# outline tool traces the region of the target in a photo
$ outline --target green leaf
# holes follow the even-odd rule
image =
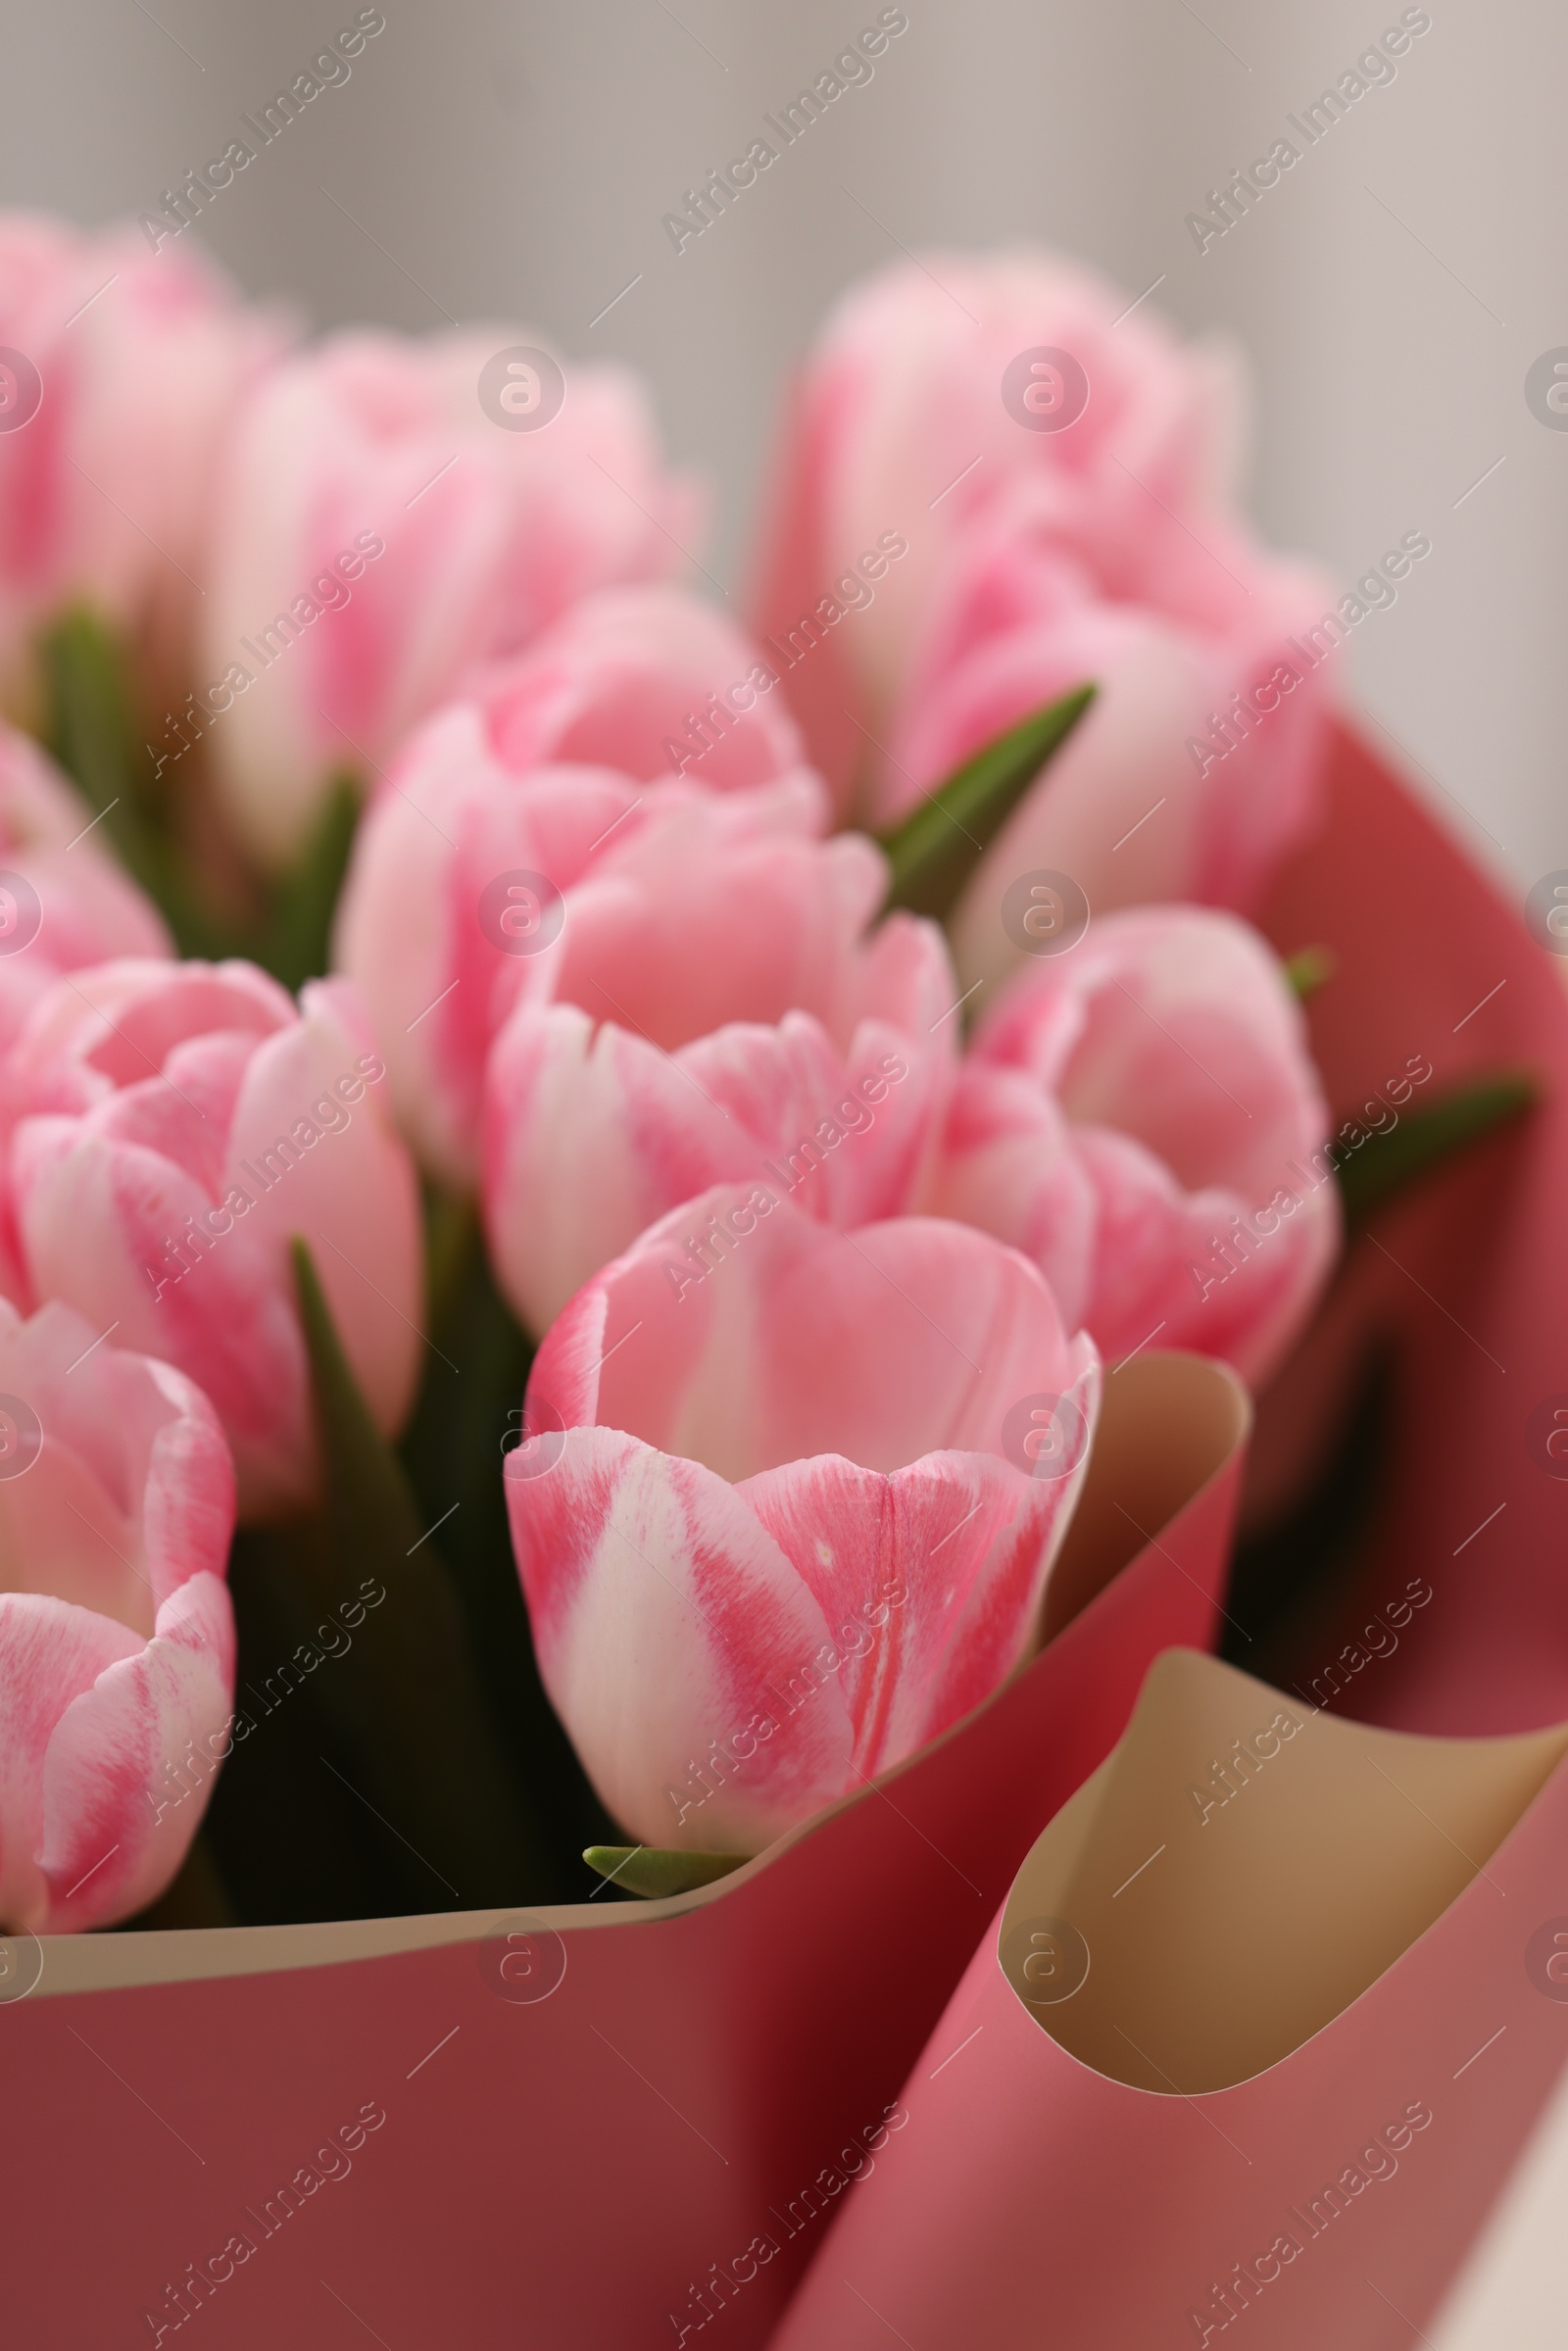
[[[164,913],[182,955],[213,956],[250,951],[240,926],[215,918],[212,889],[193,875],[187,856],[169,827],[166,795],[147,750],[125,652],[114,631],[91,610],[75,607],[41,633],[38,648],[47,704],[44,738],[54,758],[100,814],[99,834]]]
[[[424,1209],[426,1283],[430,1325],[437,1338],[444,1338],[444,1326],[457,1310],[465,1290],[483,1269],[484,1253],[476,1204],[472,1199],[431,1184],[426,1187]],[[519,1330],[516,1341],[521,1351],[519,1389],[533,1349]]]
[[[307,1242],[296,1236],[291,1247],[299,1306],[309,1353],[316,1426],[329,1513],[346,1520],[344,1531],[378,1552],[394,1546],[406,1549],[419,1535],[416,1506],[392,1449],[374,1422],[344,1352]]]
[[[511,1540],[503,1467],[506,1449],[517,1443],[532,1345],[496,1290],[473,1201],[431,1188],[426,1198],[427,1327],[433,1345],[421,1393],[398,1449],[429,1525],[461,1494],[462,1507],[437,1538],[465,1614],[468,1638],[508,1762],[520,1788],[539,1791],[539,1829],[547,1866],[540,1901],[578,1902],[588,1889],[581,1849],[619,1834],[593,1788],[542,1686]],[[447,1357],[463,1367],[460,1380],[450,1376]]]
[[[349,1651],[315,1668],[308,1688],[340,1740],[339,1774],[414,1858],[403,1862],[410,1907],[426,1910],[535,1896],[541,1875],[540,1847],[494,1732],[454,1587],[397,1458],[369,1413],[339,1341],[308,1246],[297,1237],[291,1247],[308,1351],[324,1495],[315,1517],[276,1534],[273,1570],[306,1621],[358,1587],[380,1585],[385,1595],[367,1614]]]
[[[65,612],[39,636],[39,653],[48,702],[46,736],[52,754],[99,811],[130,797],[125,816],[108,829],[118,832],[145,802],[152,773],[138,736],[126,662],[119,641],[97,614],[83,607]]]
[[[1022,797],[1085,713],[1099,689],[1091,682],[1027,717],[992,741],[951,776],[903,822],[880,838],[893,866],[888,905],[940,920],[948,915],[981,857]]]
[[[1422,1177],[1446,1165],[1459,1153],[1530,1108],[1540,1097],[1535,1079],[1525,1070],[1506,1070],[1462,1084],[1432,1103],[1401,1111],[1397,1127],[1370,1134],[1367,1142],[1338,1161],[1335,1170],[1348,1222],[1358,1223]]]
[[[303,853],[291,872],[277,886],[256,959],[293,993],[306,981],[327,971],[332,919],[350,857],[361,806],[361,793],[353,776],[339,773],[331,781]]]
[[[583,1859],[606,1880],[643,1898],[656,1899],[685,1892],[717,1881],[741,1867],[750,1856],[621,1845],[591,1845],[584,1850]]]
[[[1395,1350],[1381,1335],[1345,1373],[1343,1396],[1306,1481],[1273,1517],[1237,1538],[1218,1653],[1257,1679],[1294,1690],[1310,1705],[1323,1702],[1322,1667],[1337,1657],[1330,1640],[1338,1611],[1348,1604],[1374,1556],[1381,1515],[1389,1497],[1397,1403]],[[1286,1396],[1265,1395],[1258,1403],[1261,1428],[1291,1407]]]
[[[84,607],[66,612],[39,636],[38,650],[46,696],[45,742],[56,761],[76,784],[102,820],[102,833],[145,886],[151,888],[158,859],[156,840],[147,821],[153,772],[140,737],[127,662],[118,638],[97,614]]]
[[[1337,960],[1332,951],[1322,945],[1301,949],[1286,960],[1284,967],[1287,982],[1298,1001],[1305,1002],[1335,975]]]

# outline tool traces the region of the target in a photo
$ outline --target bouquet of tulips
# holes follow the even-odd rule
[[[898,269],[845,298],[798,384],[750,616],[694,590],[703,499],[663,459],[639,386],[615,367],[565,366],[515,326],[411,341],[359,331],[313,343],[236,299],[191,250],[14,216],[0,222],[0,1926],[10,1933],[343,1918],[676,1892],[721,1877],[968,1718],[1036,1649],[1111,1383],[1145,1353],[1196,1352],[1260,1390],[1294,1349],[1339,1259],[1350,1191],[1403,1179],[1525,1102],[1522,1081],[1440,1093],[1419,1050],[1354,1120],[1331,1119],[1299,1000],[1337,982],[1310,936],[1283,959],[1249,921],[1322,818],[1335,650],[1356,600],[1259,547],[1237,511],[1238,371],[1072,267],[1027,253]]]
[[[1261,549],[1241,515],[1239,364],[1045,255],[927,256],[846,295],[795,384],[745,610],[702,565],[703,494],[665,461],[638,383],[507,323],[415,341],[361,330],[315,342],[231,293],[187,241],[7,216],[0,224],[0,1994],[10,2111],[32,2155],[16,2213],[48,2277],[16,2300],[36,2339],[105,2339],[137,2292],[154,2345],[218,2300],[214,2341],[329,2340],[296,2306],[321,2286],[369,2329],[510,2344],[519,2304],[567,2341],[592,2280],[599,2339],[859,2344],[1211,2339],[1266,2292],[1281,2342],[1406,2340],[1479,2219],[1545,2087],[1567,1927],[1561,1509],[1568,1463],[1562,897],[1549,874],[1519,920],[1336,711],[1339,646],[1431,546],[1411,532],[1348,590]],[[81,2148],[106,2176],[90,2276],[74,2259]],[[1131,2164],[1157,2243],[1132,2265],[1115,2230]],[[1349,2203],[1379,2209],[1375,2312]],[[1039,2278],[1016,2252],[1048,2209],[1064,2217]],[[518,2198],[517,2115],[552,2158]]]

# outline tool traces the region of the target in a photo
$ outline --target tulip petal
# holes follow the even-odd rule
[[[599,1026],[575,1004],[520,1006],[495,1045],[486,1074],[484,1193],[492,1256],[501,1285],[527,1326],[542,1332],[584,1282],[653,1220],[721,1176],[739,1176],[761,1157],[705,1084],[673,1057],[612,1021]]]
[[[121,1918],[148,1902],[176,1872],[203,1807],[220,1750],[210,1743],[191,1772],[188,1746],[223,1730],[234,1684],[234,1626],[224,1576],[234,1514],[234,1469],[210,1401],[170,1365],[120,1349],[58,1299],[27,1321],[0,1304],[0,1367],[8,1444],[0,1486],[0,1926],[66,1932]],[[162,1827],[170,1766],[189,1775],[172,1783],[179,1817]]]
[[[1006,1461],[976,1452],[941,1451],[885,1478],[832,1455],[782,1465],[736,1488],[814,1594],[832,1631],[836,1674],[854,1724],[854,1765],[870,1777],[943,1731],[996,1689],[1022,1656],[1036,1625],[1052,1557],[1076,1501],[1084,1456],[1068,1476],[1053,1481],[1031,1478]]]
[[[1258,1385],[1296,1338],[1338,1252],[1343,1221],[1332,1175],[1296,1170],[1262,1205],[1240,1193],[1214,1188],[1184,1194],[1156,1158],[1124,1137],[1090,1128],[1077,1132],[1075,1150],[1094,1186],[1099,1209],[1092,1271],[1092,1325],[1111,1363],[1154,1338],[1161,1348],[1187,1348],[1230,1362],[1250,1384]]]
[[[789,1009],[811,1010],[831,1020],[845,968],[885,889],[885,859],[870,842],[847,834],[821,845],[794,838],[722,839],[708,811],[692,807],[657,829],[650,827],[612,855],[572,894],[557,992],[601,1019],[617,1019],[670,1051],[732,1020],[776,1021]]]
[[[418,1366],[421,1254],[416,1173],[376,1090],[385,1074],[351,982],[308,984],[298,1008],[268,975],[244,963],[124,963],[94,967],[46,996],[7,1065],[19,1115],[10,1147],[11,1201],[25,1278],[33,1294],[66,1300],[90,1320],[77,1353],[107,1337],[181,1365],[212,1397],[237,1454],[247,1514],[272,1515],[310,1500],[315,1479],[306,1362],[287,1246],[297,1232],[321,1248],[322,1275],[349,1357],[380,1424],[390,1431],[407,1414]]]
[[[664,469],[641,394],[630,376],[612,368],[570,368],[568,393],[546,433],[500,431],[475,395],[496,357],[538,341],[523,331],[494,328],[438,335],[420,346],[366,331],[335,336],[273,368],[240,413],[210,532],[210,590],[202,617],[209,675],[244,652],[247,682],[210,732],[217,786],[254,854],[280,868],[301,844],[333,767],[373,772],[411,729],[457,690],[464,672],[517,652],[592,590],[669,575],[696,518],[693,490]]]
[[[247,1069],[229,1140],[230,1178],[255,1194],[254,1204],[215,1251],[210,1265],[241,1239],[286,1286],[286,1244],[296,1234],[309,1241],[345,1350],[368,1402],[383,1431],[398,1428],[409,1407],[417,1374],[422,1293],[417,1194],[412,1167],[378,1098],[379,1079],[363,1085],[366,1058],[331,988],[305,989],[300,1019],[257,1050]],[[290,1289],[287,1313],[295,1331]]]
[[[839,1234],[762,1190],[720,1187],[662,1219],[577,1299],[542,1347],[534,1377],[563,1410],[557,1372],[596,1297],[604,1298],[603,1371],[576,1404],[670,1452],[697,1459],[733,1480],[816,1452],[843,1452],[865,1466],[892,1471],[935,1449],[1002,1450],[1002,1420],[1020,1396],[1070,1388],[1083,1363],[1036,1268],[966,1226],[912,1216]],[[694,1235],[710,1270],[699,1276],[683,1245]]]
[[[969,1058],[958,1073],[930,1197],[932,1212],[980,1227],[1039,1264],[1069,1324],[1086,1322],[1094,1294],[1092,1272],[1098,1210],[1094,1188],[1057,1103],[1021,1071]]]
[[[0,1594],[0,1926],[35,1931],[47,1916],[52,1897],[38,1855],[46,1756],[59,1718],[76,1698],[92,1689],[103,1670],[143,1650],[143,1638],[107,1617],[44,1593],[9,1592]]]
[[[783,695],[757,684],[773,673],[747,638],[721,613],[682,589],[655,587],[612,590],[584,599],[488,687],[486,701],[492,736],[500,757],[516,771],[551,760],[613,767],[628,776],[647,781],[676,769],[710,790],[731,791],[764,783],[804,763],[804,750]]]
[[[829,1638],[819,1606],[733,1489],[698,1464],[670,1458],[611,1428],[568,1430],[559,1458],[543,1475],[515,1475],[516,1455],[508,1465],[508,1497],[514,1543],[546,1688],[578,1739],[598,1790],[613,1816],[648,1843],[714,1850],[754,1850],[845,1785],[851,1731],[843,1702],[828,1690],[785,1739],[759,1732],[783,1708],[772,1684],[814,1655]]]
[[[918,1049],[887,1022],[862,1021],[843,1058],[812,1015],[792,1012],[775,1028],[735,1022],[670,1055],[611,1021],[596,1029],[586,1012],[559,1004],[546,1009],[520,1005],[496,1044],[487,1072],[484,1187],[492,1252],[503,1287],[527,1324],[542,1331],[577,1289],[656,1219],[717,1183],[756,1182],[790,1194],[811,1214],[846,1226],[899,1213],[911,1204],[935,1142],[936,1114],[948,1083],[945,1054]]]
[[[199,1824],[218,1766],[222,1736],[229,1731],[234,1653],[233,1614],[225,1585],[205,1571],[187,1579],[159,1611],[156,1636],[135,1653],[115,1661],[65,1707],[47,1746],[42,1785],[42,1841],[37,1860],[53,1895],[49,1924],[52,1931],[83,1927],[141,1908],[175,1875]]]
[[[12,1161],[28,1264],[35,1286],[99,1320],[92,1339],[117,1326],[116,1338],[142,1352],[170,1357],[199,1376],[234,1446],[246,1492],[255,1500],[308,1491],[311,1458],[303,1346],[291,1302],[274,1274],[282,1244],[251,1233],[243,1220],[207,1248],[188,1239],[192,1223],[211,1205],[207,1193],[171,1160],[140,1149],[115,1146],[66,1120],[29,1118],[18,1130]],[[183,1258],[170,1254],[170,1242],[184,1243]]]
[[[1098,1410],[1099,1362],[1088,1339],[1067,1337],[1045,1282],[1024,1258],[967,1228],[910,1216],[841,1234],[758,1187],[718,1186],[662,1220],[580,1292],[545,1338],[529,1381],[523,1439],[506,1468],[514,1544],[546,1684],[607,1803],[650,1844],[744,1852],[907,1753],[987,1695],[1026,1651],[1055,1546],[1071,1516]],[[697,1249],[674,1255],[689,1229]]]
[[[1224,1357],[1254,1383],[1264,1378],[1301,1325],[1335,1253],[1342,1219],[1321,1149],[1328,1122],[1299,1005],[1268,946],[1234,915],[1176,906],[1129,910],[1098,919],[1075,948],[1017,975],[982,1022],[956,1091],[931,1194],[937,1204],[1022,1249],[1040,1266],[1112,1364],[1152,1340]]]

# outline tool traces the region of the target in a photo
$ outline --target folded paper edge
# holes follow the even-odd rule
[[[710,1902],[726,1900],[848,1809],[872,1799],[962,1734],[1039,1662],[1038,1650],[977,1707],[900,1763],[803,1821],[726,1877],[679,1895],[611,1906],[592,1903],[500,1907],[358,1920],[195,1929],[157,1929],[128,1934],[41,1937],[42,1968],[32,1997],[51,1996],[294,1971],[482,1941],[504,1916],[512,1926],[555,1933],[645,1929],[685,1916]],[[1160,1367],[1189,1362],[1211,1386],[1228,1425],[1222,1445],[1216,1434],[1169,1514],[1060,1623],[1052,1625],[1047,1647],[1091,1610],[1173,1524],[1235,1471],[1250,1431],[1250,1404],[1241,1384],[1223,1364],[1160,1351],[1141,1359],[1156,1379]]]

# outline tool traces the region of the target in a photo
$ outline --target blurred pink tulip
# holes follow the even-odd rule
[[[888,883],[885,858],[864,837],[843,833],[829,840],[734,827],[730,801],[677,805],[617,839],[567,895],[560,946],[516,1004],[488,1059],[482,1195],[493,1262],[501,1285],[527,1325],[541,1332],[584,1282],[657,1217],[714,1183],[765,1179],[812,1213],[842,1225],[863,1225],[914,1205],[936,1138],[957,1042],[956,992],[941,932],[901,913],[872,928]]]
[[[1061,529],[1093,549],[1120,595],[1131,591],[1152,517],[1230,506],[1240,405],[1236,364],[1220,349],[1184,345],[1147,309],[1128,317],[1126,296],[1089,272],[1047,254],[1021,250],[978,257],[942,253],[892,267],[843,296],[808,359],[777,479],[759,608],[761,627],[783,642],[804,616],[818,613],[818,638],[786,679],[816,761],[837,791],[872,757],[872,744],[916,674],[917,650],[956,548],[1001,492],[1032,482]],[[818,604],[868,550],[876,586],[866,608],[823,628]],[[907,541],[907,554],[878,571],[873,555],[886,533]]]
[[[996,984],[1027,952],[1006,896],[1022,873],[1067,874],[1097,913],[1147,901],[1190,900],[1249,908],[1316,817],[1326,733],[1332,635],[1311,633],[1332,599],[1311,571],[1265,558],[1237,532],[1205,518],[1200,539],[1173,517],[1153,513],[1146,532],[1144,592],[1121,598],[1110,592],[1090,552],[1061,538],[1037,484],[1001,496],[956,551],[875,788],[877,821],[897,819],[982,747],[1027,714],[1091,680],[1098,699],[982,859],[952,919],[961,978]]]
[[[710,789],[729,790],[771,781],[801,766],[805,757],[801,736],[777,683],[778,669],[746,635],[712,608],[675,587],[610,590],[575,605],[532,649],[483,682],[482,699],[497,757],[516,772],[549,762],[611,767],[643,781],[678,772]]]
[[[105,850],[90,807],[29,738],[0,723],[0,1053],[11,1045],[31,1006],[60,973],[117,956],[167,957],[173,952],[161,914]]]
[[[160,914],[102,846],[89,807],[31,740],[0,723],[0,1061],[18,1036],[33,1007],[64,973],[119,955],[171,957],[172,947]],[[0,1184],[0,1294],[18,1303],[25,1302],[28,1286],[21,1265],[10,1200]],[[15,1098],[0,1067],[0,1160],[16,1112]]]
[[[204,256],[186,244],[154,253],[143,233],[128,227],[89,236],[42,216],[0,214],[0,693],[19,697],[27,689],[29,641],[35,629],[74,601],[89,605],[130,634],[143,660],[143,681],[169,687],[189,665],[198,587],[207,585],[202,546],[220,445],[242,394],[284,341],[279,318],[242,306]]]
[[[586,766],[516,767],[496,750],[488,705],[471,697],[438,713],[413,739],[362,822],[337,916],[333,959],[359,987],[383,1042],[396,1112],[425,1166],[453,1188],[472,1188],[478,1177],[482,1078],[491,1044],[520,994],[550,997],[553,941],[580,885],[601,875],[613,876],[645,831],[699,845],[725,843],[736,856],[745,842],[818,836],[830,817],[822,785],[805,771],[722,796],[672,779],[649,786],[609,768]],[[712,1001],[719,1002],[720,973],[709,972]]]
[[[1023,1251],[1043,1269],[1069,1321],[1081,1321],[1110,1364],[1149,1344],[1225,1358],[1256,1386],[1282,1357],[1313,1304],[1336,1253],[1342,1228],[1337,1192],[1325,1151],[1330,1121],[1307,1048],[1304,1021],[1281,967],[1264,942],[1237,917],[1195,908],[1160,906],[1097,919],[1078,945],[1017,975],[981,1027],[958,1078],[932,1199],[941,1213],[973,1223]]]
[[[6,1075],[19,1115],[11,1150],[12,1187],[23,1267],[35,1297],[63,1298],[120,1341],[181,1366],[210,1396],[235,1452],[243,1516],[281,1516],[313,1499],[317,1474],[308,1366],[287,1245],[296,1234],[308,1242],[343,1346],[377,1423],[395,1432],[411,1404],[417,1367],[421,1276],[418,1201],[413,1166],[381,1102],[382,1063],[352,988],[338,980],[308,985],[299,1004],[254,965],[123,961],[105,964],[63,981],[37,1007],[11,1056]]]
[[[1069,1338],[1045,1281],[1019,1255],[963,1227],[911,1216],[843,1234],[808,1217],[765,1185],[717,1188],[667,1216],[581,1291],[545,1340],[529,1382],[522,1442],[507,1458],[512,1535],[546,1688],[607,1807],[629,1833],[650,1845],[749,1852],[910,1753],[987,1697],[1027,1652],[1054,1555],[1071,1516],[1099,1405],[1099,1360],[1085,1336]]]
[[[241,838],[265,863],[286,864],[305,837],[330,771],[374,775],[412,726],[452,694],[469,667],[520,650],[580,598],[602,587],[663,577],[677,567],[697,526],[696,492],[665,469],[639,386],[614,367],[568,370],[559,411],[546,393],[514,416],[487,391],[489,368],[518,341],[514,329],[444,334],[420,344],[364,332],[341,335],[272,370],[244,410],[219,500],[203,658],[215,690],[208,745],[220,792]]]
[[[56,1934],[109,1924],[144,1908],[179,1869],[231,1739],[235,1630],[225,1578],[235,1487],[228,1449],[207,1397],[171,1365],[98,1342],[98,1327],[57,1301],[25,1320],[0,1300],[0,1931]]]

